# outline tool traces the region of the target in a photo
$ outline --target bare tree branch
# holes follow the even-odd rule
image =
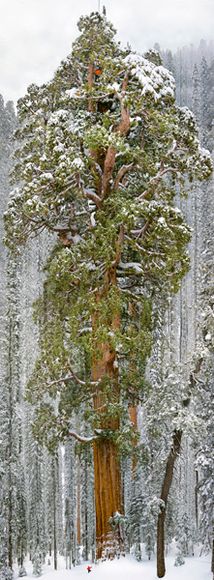
[[[59,383],[65,382],[65,383],[72,380],[75,380],[79,385],[84,386],[98,386],[98,385],[100,381],[87,381],[81,380],[71,368],[69,364],[69,369],[71,374],[61,378],[48,383],[48,387],[50,387],[56,384],[61,384]]]

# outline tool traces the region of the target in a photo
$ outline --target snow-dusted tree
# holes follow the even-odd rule
[[[0,449],[1,489],[0,511],[1,521],[1,555],[0,559],[1,575],[5,577],[11,573],[13,562],[16,555],[16,519],[17,497],[16,493],[18,480],[19,464],[19,448],[17,435],[18,419],[16,411],[18,367],[12,356],[17,354],[17,312],[14,299],[13,284],[15,279],[14,272],[14,258],[8,269],[7,253],[3,243],[3,213],[7,205],[9,186],[9,172],[11,165],[10,156],[12,149],[12,134],[16,123],[14,110],[11,102],[5,105],[2,97],[0,96],[0,223],[0,267],[1,271],[0,288],[0,340],[1,344],[0,353],[0,438],[1,442]]]
[[[74,443],[73,441],[70,441],[65,444],[64,465],[64,478],[65,500],[65,548],[66,568],[71,569],[71,566],[76,564],[77,558],[77,537],[76,514],[76,485],[75,464],[76,466]]]
[[[192,91],[192,108],[196,118],[198,124],[200,127],[201,119],[201,89],[199,72],[198,67],[199,66],[195,65],[193,70],[192,85],[193,86]]]
[[[214,277],[214,264],[213,253],[214,249],[213,236],[213,218],[212,220],[214,206],[213,199],[213,179],[205,190],[205,205],[203,215],[204,236],[203,245],[203,261],[201,270],[202,280],[202,284],[199,325],[200,327],[200,335],[202,339],[202,347],[205,353],[205,362],[204,371],[201,377],[201,381],[198,385],[198,412],[203,420],[204,426],[204,430],[197,443],[196,450],[196,465],[198,472],[198,480],[197,489],[199,497],[199,529],[203,552],[212,549],[212,571],[214,574],[214,541],[213,518],[213,496],[214,492],[213,469],[214,464],[213,459],[213,413],[214,409],[213,390],[214,356],[214,287],[213,283]],[[208,206],[209,212],[205,211]]]
[[[46,526],[45,524],[46,532],[47,544],[49,556],[51,556],[53,550],[54,562],[54,569],[57,569],[58,538],[58,506],[59,484],[58,454],[54,454],[52,457],[47,451],[46,456],[43,483],[43,488],[44,500],[46,519]]]
[[[44,481],[43,474],[43,463],[42,450],[36,441],[31,440],[31,448],[28,456],[29,466],[28,465],[29,473],[29,485],[30,495],[29,499],[28,530],[28,536],[30,555],[33,565],[33,574],[39,576],[42,571],[42,564],[48,549],[47,542],[48,538],[45,533],[45,509],[43,491],[44,487],[43,485]]]
[[[177,553],[175,563],[176,567],[185,563],[184,557],[189,555],[189,546],[191,538],[191,529],[189,519],[187,514],[183,512],[183,514],[179,521],[178,520],[177,530],[177,534],[176,538],[177,544]]]
[[[202,138],[203,140],[202,142],[204,146],[208,146],[208,127],[209,119],[208,92],[208,82],[209,76],[208,65],[207,61],[205,57],[203,57],[201,63],[200,71],[201,73],[201,105],[202,109],[201,114],[202,134]]]
[[[39,88],[33,84],[18,105],[20,126],[17,133],[17,145],[14,178],[17,188],[11,198],[6,216],[7,244],[14,249],[45,229],[59,238],[48,262],[44,298],[38,303],[37,311],[42,329],[40,348],[41,354],[28,389],[29,399],[39,405],[35,432],[42,441],[51,446],[56,441],[73,436],[83,442],[94,440],[94,454],[97,554],[98,558],[105,552],[112,556],[118,549],[115,545],[115,521],[111,530],[109,519],[123,512],[123,503],[118,449],[123,450],[124,440],[135,435],[128,418],[127,403],[137,401],[143,388],[142,373],[151,346],[151,304],[158,294],[177,290],[180,280],[189,267],[186,247],[190,233],[181,213],[174,205],[175,191],[186,192],[188,180],[207,178],[211,171],[210,157],[199,146],[194,117],[188,109],[176,107],[174,96],[174,82],[171,74],[163,67],[129,50],[122,51],[114,39],[114,29],[104,16],[94,12],[90,17],[81,18],[79,23],[80,35],[74,44],[72,53],[60,67],[51,82]],[[74,411],[87,402],[86,416],[92,428],[92,437],[84,438],[73,431],[72,422]],[[55,403],[51,403],[50,397],[57,400],[58,412]],[[118,544],[121,539],[118,525]]]

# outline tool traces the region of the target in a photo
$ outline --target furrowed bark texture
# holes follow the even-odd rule
[[[96,527],[96,552],[97,559],[104,558],[113,558],[122,549],[122,541],[120,537],[119,530],[113,531],[109,522],[109,520],[116,512],[123,513],[122,487],[121,482],[120,465],[117,450],[115,444],[112,439],[107,437],[104,439],[101,438],[94,441],[94,467],[95,489]],[[114,364],[116,358],[116,354],[109,344],[107,343],[99,345],[99,357],[94,359],[92,373],[92,381],[98,381],[107,376],[111,379],[111,403],[117,403],[119,398],[118,371]],[[119,429],[119,418],[106,419],[104,415],[108,404],[101,387],[94,392],[94,409],[100,416],[100,429],[109,430],[113,432]],[[108,272],[108,284],[116,284],[115,270]],[[120,322],[119,315],[114,317],[111,326],[112,330],[118,328]],[[93,323],[96,328],[97,322],[96,317]]]
[[[109,557],[113,558],[123,547],[123,543],[118,525],[117,530],[113,530],[110,525],[109,520],[116,512],[123,513],[122,486],[119,460],[115,443],[110,436],[105,438],[99,438],[94,441],[94,467],[95,489],[96,531],[96,541],[97,559]],[[108,376],[111,380],[111,402],[118,403],[120,398],[117,367],[115,368],[116,353],[108,343],[98,345],[97,352],[94,357],[92,368],[92,381],[99,381],[100,385],[94,392],[94,409],[99,415],[99,424],[101,429],[108,430],[113,433],[119,429],[119,418],[105,419],[105,413],[110,397],[103,392],[102,379]],[[105,198],[109,196],[112,188],[111,182],[115,166],[116,150],[115,146],[109,146],[100,165],[101,172],[98,189],[101,194],[100,202],[101,206]],[[124,233],[123,225],[121,226],[117,243],[115,259],[111,268],[106,272],[102,291],[97,293],[97,303],[106,296],[106,298],[111,287],[117,287],[116,267],[120,261],[123,243]],[[121,118],[115,132],[124,137],[129,132],[130,124],[130,114],[123,101],[128,81],[126,76],[122,84],[121,110]],[[120,327],[120,312],[114,315],[108,329],[115,330]],[[93,86],[93,69],[89,64],[88,73],[88,85],[91,90]],[[92,322],[92,326],[95,333],[99,322],[97,314]],[[98,152],[91,151],[91,159],[96,161],[100,158]],[[92,99],[89,99],[88,110],[92,112],[95,106]]]

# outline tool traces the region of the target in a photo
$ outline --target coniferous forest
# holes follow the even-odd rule
[[[45,559],[52,559],[55,571],[62,556],[68,571],[83,561],[111,560],[131,553],[137,561],[156,559],[157,575],[161,579],[166,573],[165,556],[173,543],[176,549],[175,567],[182,566],[196,551],[210,555],[210,568],[214,574],[213,537],[213,409],[214,343],[214,195],[212,161],[214,145],[214,47],[202,40],[199,46],[184,47],[173,53],[157,45],[142,55],[116,41],[114,28],[105,15],[96,12],[78,21],[79,33],[71,52],[59,66],[51,80],[42,86],[31,84],[16,108],[0,96],[0,313],[1,317],[0,334],[0,579],[10,580],[17,565],[19,576],[26,575],[26,561],[30,559],[34,576],[42,575]]]

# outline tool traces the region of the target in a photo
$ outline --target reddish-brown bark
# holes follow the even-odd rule
[[[96,525],[97,558],[106,557],[113,558],[121,547],[120,542],[119,531],[113,531],[110,525],[109,520],[116,512],[123,513],[123,507],[120,465],[116,446],[114,442],[111,438],[101,438],[94,441],[94,467],[95,489]],[[100,382],[94,393],[94,408],[100,417],[100,428],[104,430],[108,430],[113,433],[119,429],[119,417],[106,418],[105,414],[109,402],[119,403],[119,399],[118,370],[115,364],[116,354],[113,348],[107,343],[102,343],[95,354],[92,371],[92,380],[95,382],[99,380]],[[107,272],[103,291],[104,295],[108,293],[109,287],[116,284],[116,269],[114,267]],[[111,381],[111,399],[109,400],[102,388],[102,378],[109,377]],[[112,320],[110,327],[113,331],[120,326],[120,314],[118,313]],[[99,322],[95,314],[93,322],[93,326],[95,330]],[[101,300],[101,295],[97,294],[97,301]]]
[[[106,557],[112,558],[121,547],[121,541],[119,530],[113,531],[108,520],[117,512],[123,513],[123,506],[120,465],[116,446],[111,436],[94,440],[94,466],[95,488],[96,528],[97,558]],[[118,403],[120,398],[118,379],[118,370],[115,364],[116,354],[109,341],[97,345],[92,366],[92,382],[99,382],[99,386],[95,388],[93,397],[94,409],[99,416],[99,427],[105,432],[113,433],[119,429],[119,420],[117,416],[113,418],[106,417],[108,402]],[[104,158],[100,158],[100,151],[91,151],[92,165],[96,169],[97,162],[101,170],[98,186],[98,191],[101,195],[101,201],[108,196],[112,188],[112,179],[115,166],[116,150],[114,146],[109,146],[105,154]],[[92,319],[92,329],[95,333],[99,325],[99,307],[103,298],[107,298],[110,288],[117,287],[116,269],[121,257],[124,235],[124,229],[121,225],[115,249],[115,259],[105,275],[103,287],[97,294],[97,312]],[[124,106],[123,101],[128,80],[125,77],[122,89],[121,106],[121,119],[114,131],[123,137],[128,133],[130,125],[130,118],[128,109]],[[120,328],[120,312],[113,314],[112,319],[108,325],[110,331]],[[104,390],[101,380],[109,376],[111,384],[111,400]],[[94,73],[92,65],[88,67],[88,85],[92,90],[94,81]],[[89,97],[88,110],[94,112],[94,105]],[[96,178],[98,174],[96,170]]]

